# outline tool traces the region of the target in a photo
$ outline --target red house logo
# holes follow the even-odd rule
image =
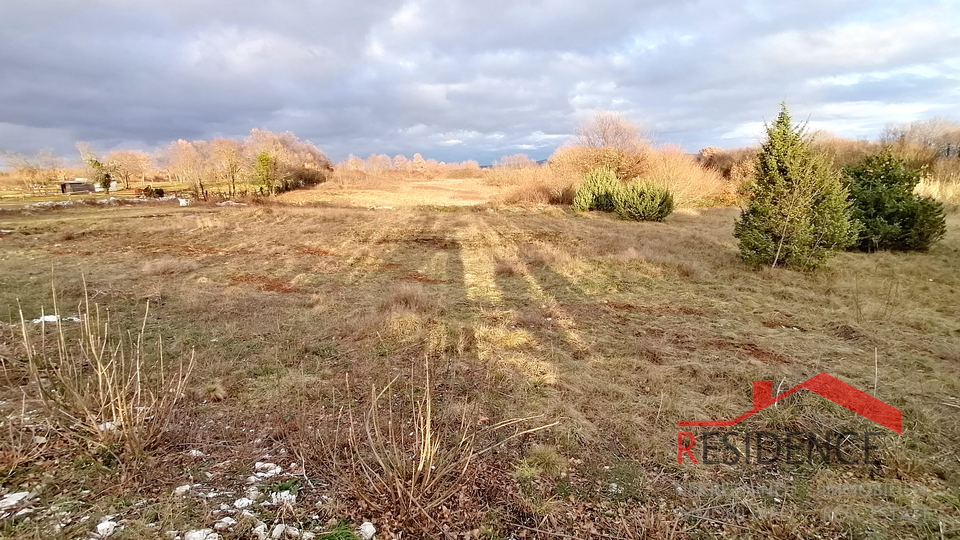
[[[826,373],[821,373],[774,397],[772,381],[753,381],[753,408],[735,419],[724,421],[678,421],[678,427],[731,427],[746,419],[801,389],[807,389],[857,414],[902,435],[902,411]]]

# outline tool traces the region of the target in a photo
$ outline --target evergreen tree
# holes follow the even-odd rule
[[[923,170],[909,167],[904,159],[897,158],[888,147],[874,155],[867,156],[856,165],[845,169],[844,173],[853,201],[853,216],[864,224],[854,248],[864,251],[889,250],[927,250],[931,244],[942,238],[946,231],[945,217],[942,203],[928,197],[920,197],[913,192],[923,175]]]
[[[748,205],[735,224],[734,236],[738,239],[741,258],[746,262],[754,265],[787,266],[802,269],[818,268],[835,250],[842,250],[853,244],[857,237],[859,225],[851,216],[847,190],[823,158],[812,153],[802,127],[793,124],[784,102],[777,120],[766,128],[767,137],[756,159],[756,179],[751,191]]]

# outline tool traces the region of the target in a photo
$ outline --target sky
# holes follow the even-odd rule
[[[0,150],[31,154],[45,148],[75,158],[75,141],[84,140],[100,151],[122,148],[153,150],[177,139],[243,138],[253,127],[292,133],[315,144],[337,162],[352,154],[419,154],[444,161],[478,160],[481,164],[518,152],[541,160],[572,137],[577,125],[599,110],[613,110],[639,125],[654,142],[677,144],[692,153],[706,146],[731,148],[756,144],[785,99],[795,119],[848,138],[874,138],[886,125],[936,117],[960,120],[960,1],[808,0],[697,1],[689,0],[363,0],[0,0]]]

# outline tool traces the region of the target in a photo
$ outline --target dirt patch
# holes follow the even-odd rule
[[[450,280],[434,278],[427,276],[422,273],[418,271],[407,273],[402,279],[409,281],[413,281],[423,283],[435,284],[444,283],[451,283]]]

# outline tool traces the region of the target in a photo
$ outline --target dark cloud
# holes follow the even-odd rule
[[[253,2],[249,0],[3,0],[0,11],[5,26],[0,38],[0,149],[31,152],[48,147],[69,155],[74,140],[88,140],[104,150],[119,145],[153,148],[178,138],[241,137],[254,127],[293,132],[316,143],[336,159],[353,154],[418,152],[437,159],[490,161],[504,154],[525,152],[536,158],[546,157],[594,109],[615,109],[644,126],[659,142],[677,142],[692,152],[705,145],[734,146],[754,143],[763,120],[776,114],[778,102],[786,97],[798,117],[808,117],[819,127],[852,137],[872,137],[884,124],[934,116],[960,117],[960,7],[954,2],[861,1],[813,0],[804,2],[616,0],[493,0],[482,2],[428,0],[306,1]]]

